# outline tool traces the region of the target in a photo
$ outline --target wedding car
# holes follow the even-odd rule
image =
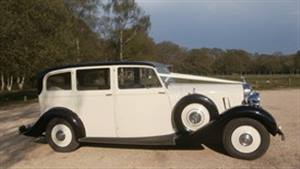
[[[278,134],[283,137],[283,133],[272,116],[260,106],[260,98],[258,93],[252,90],[249,84],[243,82],[200,76],[182,74],[170,72],[167,66],[159,63],[151,62],[103,62],[75,65],[71,65],[49,69],[38,74],[38,85],[39,101],[41,116],[34,124],[26,125],[19,128],[20,133],[31,137],[45,136],[53,150],[60,152],[68,152],[76,150],[82,143],[98,143],[144,145],[177,145],[179,140],[184,139],[195,142],[201,142],[199,137],[208,127],[220,126],[219,130],[222,134],[221,141],[227,153],[234,157],[244,159],[255,159],[263,155],[268,150],[270,139],[270,134],[274,136]]]

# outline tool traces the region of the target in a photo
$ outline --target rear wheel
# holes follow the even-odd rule
[[[56,151],[61,152],[68,152],[76,150],[79,146],[79,143],[76,138],[73,127],[72,126],[70,123],[63,119],[56,118],[52,120],[51,120],[47,127],[46,132],[46,137],[50,146]]]
[[[225,127],[223,134],[223,145],[228,154],[234,157],[242,159],[252,160],[258,158],[264,154],[267,150],[269,146],[270,140],[269,132],[266,129],[261,123],[253,119],[247,118],[238,118],[240,119],[235,119],[229,122]]]

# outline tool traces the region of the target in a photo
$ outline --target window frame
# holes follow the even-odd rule
[[[70,70],[64,70],[62,71],[58,71],[52,72],[48,74],[47,75],[45,79],[44,77],[44,87],[43,85],[44,91],[49,92],[68,92],[73,91],[74,86],[73,81],[73,72]],[[70,75],[70,89],[62,90],[49,90],[48,87],[48,80],[50,77],[62,74],[64,74],[65,73],[69,73]]]
[[[111,66],[92,66],[90,67],[81,67],[74,69],[74,91],[81,93],[96,92],[105,92],[113,90],[113,84],[114,86],[113,80],[113,76],[112,71],[113,73]],[[92,90],[78,90],[77,85],[77,71],[80,70],[90,70],[93,69],[108,69],[109,71],[110,88],[109,89],[97,90],[96,89]]]
[[[95,91],[93,92],[98,91],[105,91],[112,90],[112,79],[111,68],[109,67],[89,67],[87,68],[79,68],[75,70],[75,87],[74,87],[77,92],[82,92]],[[93,70],[104,70],[102,69],[107,69],[108,71],[109,78],[108,76],[109,82],[109,88],[107,89],[94,89],[82,90],[78,89],[78,84],[77,73],[78,71]]]
[[[143,90],[160,89],[164,89],[165,87],[164,82],[163,84],[162,80],[158,74],[157,70],[154,67],[141,65],[122,65],[120,66],[116,66],[114,72],[115,70],[115,77],[116,77],[115,79],[116,89],[119,91],[138,90]],[[125,89],[119,88],[119,69],[121,68],[139,68],[150,69],[154,71],[154,73],[158,79],[159,83],[160,83],[160,87],[141,88],[129,88]]]

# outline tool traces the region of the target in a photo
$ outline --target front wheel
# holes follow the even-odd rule
[[[79,144],[76,138],[73,127],[72,126],[70,123],[63,119],[58,118],[54,118],[56,119],[51,120],[48,125],[46,131],[46,137],[50,146],[56,151],[61,152],[70,152],[76,150],[79,146]]]
[[[263,125],[259,122],[253,119],[249,118],[238,118],[240,119],[235,119],[229,122],[225,127],[223,134],[223,145],[228,154],[234,157],[242,159],[251,160],[261,157],[267,150],[269,146],[270,142],[270,138],[269,133]]]

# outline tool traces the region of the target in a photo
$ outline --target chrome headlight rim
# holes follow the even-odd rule
[[[260,99],[260,94],[258,92],[252,91],[247,98],[247,103],[251,106],[255,106],[259,107],[260,105],[261,97]]]
[[[258,92],[254,91],[253,90],[252,86],[251,85],[247,83],[243,83],[244,99],[244,104],[246,104],[252,106],[260,106],[260,100],[261,102],[260,94]]]
[[[253,90],[251,85],[247,83],[243,83],[243,86],[244,98],[247,98]]]

